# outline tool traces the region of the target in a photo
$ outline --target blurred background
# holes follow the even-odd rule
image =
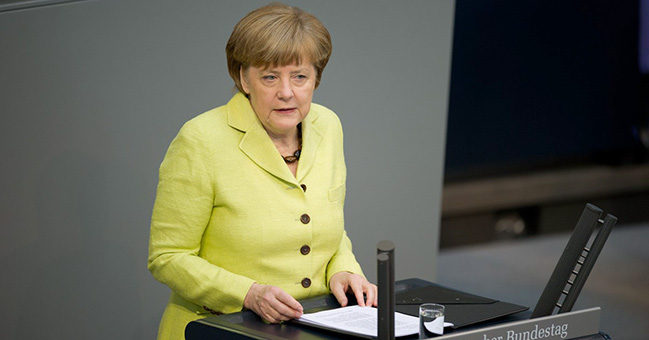
[[[610,1],[606,0],[549,2],[539,1],[496,1],[476,2],[459,0],[456,4],[450,90],[440,247],[445,248],[491,241],[571,230],[575,225],[566,222],[577,220],[586,202],[591,202],[620,217],[620,222],[626,224],[649,221],[649,85],[649,41],[647,8],[641,18],[640,1]]]

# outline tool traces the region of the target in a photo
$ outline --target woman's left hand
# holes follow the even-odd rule
[[[377,286],[367,281],[366,279],[359,275],[348,272],[339,272],[330,277],[330,289],[332,293],[337,299],[341,306],[347,306],[348,302],[346,295],[350,290],[354,293],[359,306],[377,306]]]

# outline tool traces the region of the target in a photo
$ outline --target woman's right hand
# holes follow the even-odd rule
[[[253,283],[244,300],[244,307],[253,311],[265,320],[271,323],[277,323],[301,317],[303,310],[301,304],[290,295],[277,286],[265,285]]]

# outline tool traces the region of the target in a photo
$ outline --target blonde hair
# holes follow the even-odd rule
[[[226,53],[229,73],[239,91],[243,92],[240,76],[240,69],[246,70],[249,66],[260,67],[268,67],[283,66],[302,62],[304,58],[314,65],[316,72],[316,79],[315,88],[319,85],[323,71],[331,55],[332,46],[330,34],[320,21],[314,16],[296,7],[274,2],[251,12],[239,21],[234,28],[226,46]]]

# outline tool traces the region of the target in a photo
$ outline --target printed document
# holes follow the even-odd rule
[[[296,321],[306,324],[311,324],[335,330],[369,336],[377,337],[377,309],[372,307],[362,307],[355,305],[353,306],[344,307],[313,313],[304,314]],[[395,312],[395,337],[407,336],[419,333],[419,318],[397,312]]]

